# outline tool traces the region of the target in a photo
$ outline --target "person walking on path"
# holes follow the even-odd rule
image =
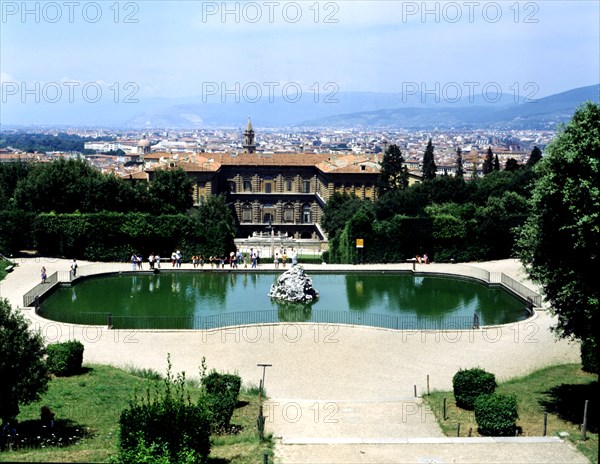
[[[77,263],[75,259],[74,258],[71,262],[71,267],[70,265],[72,277],[74,278],[76,277],[77,267],[78,267]]]
[[[44,284],[46,283],[47,275],[46,267],[42,266],[41,271],[41,283]]]

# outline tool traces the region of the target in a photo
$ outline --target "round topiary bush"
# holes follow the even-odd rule
[[[516,422],[518,418],[518,403],[515,395],[504,395],[496,393],[480,395],[476,400],[474,408],[475,418],[478,425],[479,431],[482,435],[499,436],[514,436],[516,429]]]
[[[489,373],[482,369],[478,368],[464,370],[460,370],[453,376],[453,390],[457,406],[465,409],[472,410],[477,397],[483,394],[490,394],[494,392],[497,385],[494,374]]]
[[[81,372],[83,359],[84,345],[76,340],[66,342],[51,344],[47,346],[47,357],[46,362],[48,370],[56,376],[68,376],[77,374]]]

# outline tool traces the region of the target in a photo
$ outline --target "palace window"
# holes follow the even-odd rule
[[[310,193],[310,180],[303,180],[302,187],[303,185],[303,193]]]
[[[252,182],[249,180],[244,180],[243,184],[243,188],[244,192],[252,192]]]
[[[286,192],[292,192],[293,190],[293,180],[289,178],[285,180],[285,188]]]
[[[307,204],[304,204],[302,208],[302,223],[311,223],[312,219],[311,206]]]
[[[244,204],[242,208],[242,222],[252,222],[252,209],[251,205],[248,204]]]
[[[294,220],[294,210],[292,205],[290,204],[286,204],[284,208],[284,222],[288,223],[292,223]]]

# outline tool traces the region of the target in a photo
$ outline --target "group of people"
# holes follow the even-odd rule
[[[130,259],[132,266],[132,270],[143,270],[143,256],[133,253]],[[149,268],[152,270],[156,269],[160,269],[160,265],[161,259],[158,254],[151,253],[148,258]]]
[[[424,256],[417,255],[416,257],[416,261],[420,264],[429,264],[429,259],[427,254],[422,255]]]
[[[213,255],[207,258],[203,255],[192,255],[191,260],[193,268],[204,267],[205,264],[210,264],[211,268],[224,268],[228,265],[231,269],[242,267],[247,268],[249,263],[252,268],[257,268],[260,262],[260,252],[251,248],[249,252],[244,253],[240,250],[230,252],[229,255]],[[289,260],[286,248],[281,248],[274,256],[274,265],[277,270],[280,265],[285,268]],[[143,264],[144,260],[142,255],[133,253],[130,259],[132,266],[132,270],[143,270]],[[171,261],[172,267],[181,268],[183,263],[183,255],[179,250],[175,250],[171,255]],[[148,258],[148,262],[150,270],[160,269],[161,259],[158,254],[151,253]],[[297,265],[297,255],[293,250],[290,256],[292,266]],[[44,273],[41,280],[45,281]]]

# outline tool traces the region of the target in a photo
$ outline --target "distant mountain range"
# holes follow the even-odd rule
[[[322,92],[318,95],[307,91],[293,103],[294,96],[285,98],[280,96],[269,99],[266,95],[254,103],[251,97],[238,96],[239,102],[233,101],[235,96],[225,95],[225,103],[220,102],[222,95],[207,97],[141,99],[136,103],[61,104],[40,103],[36,104],[4,104],[1,125],[31,125],[115,127],[136,129],[153,128],[178,128],[243,127],[249,114],[256,127],[267,128],[391,128],[403,128],[416,130],[485,128],[508,129],[547,129],[569,120],[578,106],[587,100],[600,101],[600,84],[575,89],[530,101],[507,94],[490,96],[477,95],[470,99],[466,96],[460,99],[442,98],[435,102],[435,95],[416,92],[398,93],[342,92]]]

